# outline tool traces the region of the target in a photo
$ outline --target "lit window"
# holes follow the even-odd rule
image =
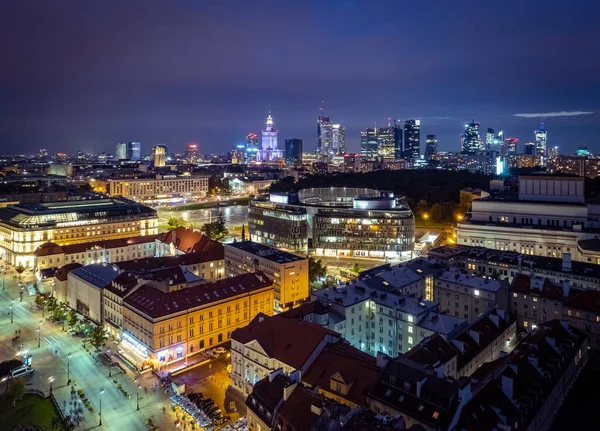
[[[476,289],[474,291],[474,295],[476,296],[480,296],[480,291]]]
[[[569,315],[567,316],[572,316],[572,310],[569,309],[567,314]]]
[[[413,327],[411,326],[408,327],[408,332],[412,334],[413,332]]]
[[[533,297],[533,302],[538,302],[538,298],[537,297]]]
[[[434,411],[433,415],[432,415],[434,419],[438,419],[439,417],[439,413],[440,412]]]
[[[513,293],[513,297],[518,297],[518,294],[517,293]]]
[[[413,344],[413,337],[409,336],[408,338],[408,342],[409,344]]]
[[[408,322],[413,323],[414,319],[413,316],[409,315],[407,317]]]
[[[523,324],[526,329],[528,326],[528,321],[524,321]]]

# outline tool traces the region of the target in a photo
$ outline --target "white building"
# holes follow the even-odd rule
[[[584,178],[552,175],[533,175],[519,177],[519,194],[503,193],[493,194],[485,198],[472,201],[472,215],[457,225],[457,243],[463,245],[478,246],[501,250],[516,251],[525,254],[554,257],[560,257],[565,253],[570,253],[575,260],[600,263],[600,242],[595,239],[600,232],[600,205],[585,202],[584,191]]]
[[[266,121],[266,128],[262,132],[261,139],[262,137],[262,149],[259,150],[257,160],[264,162],[271,162],[283,157],[283,150],[278,148],[278,131],[273,127],[274,125],[273,119],[270,113],[269,114]]]
[[[109,195],[126,197],[136,201],[145,202],[159,202],[161,201],[170,202],[174,200],[179,201],[185,199],[197,199],[205,196],[208,191],[208,184],[209,176],[188,176],[166,175],[157,175],[153,178],[123,179],[109,180]]]

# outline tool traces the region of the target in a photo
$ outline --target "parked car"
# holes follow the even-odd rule
[[[27,375],[32,373],[36,370],[34,368],[24,365],[22,366],[11,370],[11,376],[13,379]]]
[[[220,347],[216,347],[214,350],[215,353],[219,355],[225,354],[227,351],[228,350],[221,346]]]

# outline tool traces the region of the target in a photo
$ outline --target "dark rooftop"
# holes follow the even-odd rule
[[[240,241],[227,244],[226,247],[232,247],[253,254],[280,264],[294,262],[307,259],[307,258],[286,252],[266,245],[251,241]]]

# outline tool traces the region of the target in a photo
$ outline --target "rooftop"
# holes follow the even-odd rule
[[[98,240],[85,243],[82,243],[60,246],[53,242],[48,242],[40,246],[34,253],[36,257],[49,256],[59,254],[69,255],[88,251],[94,249],[111,249],[124,247],[132,245],[150,243],[154,242],[157,239],[158,235],[148,235],[146,236],[137,236],[133,237],[99,241]]]
[[[73,269],[70,273],[99,288],[103,288],[115,279],[119,274],[119,269],[116,265],[104,263],[102,264],[92,264]]]
[[[244,295],[254,291],[272,286],[271,281],[261,272],[245,274],[212,282],[190,287],[167,293],[147,285],[140,287],[123,301],[128,307],[155,319],[198,307],[202,307],[213,302],[240,295]]]
[[[437,313],[439,312],[429,311],[418,323],[419,327],[440,334],[444,336],[448,336],[467,325],[467,321],[458,317]]]
[[[266,245],[251,241],[239,241],[231,243],[225,245],[225,247],[230,247],[238,249],[269,260],[276,263],[281,264],[299,261],[300,260],[306,260],[307,258],[286,252]]]
[[[456,270],[449,270],[443,272],[438,276],[436,281],[444,281],[471,287],[473,288],[490,292],[497,292],[503,283],[502,281],[475,276]]]
[[[231,338],[243,344],[256,340],[269,357],[274,358],[296,369],[301,369],[308,359],[325,337],[330,336],[337,338],[340,336],[335,332],[301,319],[286,318],[281,315],[270,317],[258,315],[247,327],[237,329],[232,332]],[[294,342],[294,340],[302,340],[302,342]]]

